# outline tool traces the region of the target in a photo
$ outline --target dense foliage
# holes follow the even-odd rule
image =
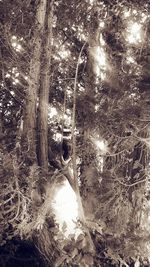
[[[149,1],[112,1],[84,0],[44,1],[26,0],[22,1],[0,0],[1,55],[0,90],[0,153],[1,175],[0,237],[1,245],[6,251],[12,241],[12,257],[17,254],[17,246],[14,240],[29,240],[34,243],[43,259],[41,265],[50,266],[126,266],[137,264],[148,264],[150,251],[149,241],[150,219],[150,207],[149,196],[150,188],[149,165],[150,131],[149,96],[150,70],[149,44],[150,28]],[[78,222],[83,231],[77,238],[73,235],[66,239],[57,226],[54,217],[54,210],[49,206],[63,179],[67,179],[82,203],[85,219]],[[71,158],[67,165],[63,165],[62,158],[66,161]],[[2,264],[6,267],[5,252]]]

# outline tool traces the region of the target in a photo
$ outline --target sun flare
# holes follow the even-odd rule
[[[75,192],[73,190],[70,185],[68,181],[67,180],[63,182],[63,184],[59,189],[54,197],[53,203],[53,207],[56,218],[56,220],[59,226],[59,228],[63,233],[66,238],[73,234],[77,237],[81,232],[81,230],[79,229],[77,229],[76,224],[78,217],[78,206]]]
[[[134,44],[139,43],[142,41],[142,25],[140,23],[134,22],[135,23],[131,22],[130,23],[128,26],[127,31],[127,40],[130,44]]]

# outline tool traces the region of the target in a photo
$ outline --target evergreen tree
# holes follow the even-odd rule
[[[149,152],[150,141],[149,132],[149,36],[150,32],[149,23],[149,1],[115,1],[80,0],[72,1],[68,0],[60,1],[47,0],[35,1],[7,1],[1,0],[0,5],[1,12],[0,19],[1,38],[0,107],[0,136],[1,144],[0,148],[1,172],[1,215],[1,245],[7,247],[8,241],[17,237],[32,241],[37,247],[45,266],[112,266],[128,266],[133,261],[135,266],[149,257]],[[63,236],[67,226],[63,225],[62,232],[55,221],[55,210],[53,206],[54,197],[66,181],[74,192],[76,196],[79,210],[79,228],[83,230],[77,239],[73,235],[67,239]]]

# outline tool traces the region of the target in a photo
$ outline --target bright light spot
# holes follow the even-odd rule
[[[135,99],[136,95],[136,93],[132,93],[128,96],[130,97],[128,98]]]
[[[13,42],[12,45],[15,49],[17,47],[17,43],[15,42]]]
[[[87,39],[86,35],[83,33],[79,33],[79,36],[80,40],[86,41]]]
[[[0,86],[1,85],[3,88],[4,86],[4,82],[1,82]]]
[[[99,85],[99,77],[103,82],[106,78],[106,72],[105,72],[99,68],[97,66],[96,73],[97,76],[95,81],[97,85],[98,83]]]
[[[16,40],[17,38],[17,37],[13,35],[12,38],[12,40]]]
[[[53,136],[54,140],[58,142],[61,142],[62,138],[62,134],[60,133],[55,133]]]
[[[103,172],[104,166],[104,158],[100,156],[99,158],[98,156],[98,166],[100,171]]]
[[[93,69],[94,67],[94,72],[97,77],[96,78],[96,83],[98,80],[98,78],[105,79],[106,75],[105,70],[106,72],[106,66],[107,62],[106,61],[106,55],[104,49],[99,46],[93,46],[95,47],[91,47],[89,51],[91,55],[92,59],[93,57],[94,63],[95,63]]]
[[[11,41],[12,39],[12,47],[18,52],[20,52],[22,48],[22,47],[17,41],[17,37],[16,36],[12,36]],[[22,39],[21,37],[20,41]]]
[[[11,95],[15,96],[13,95],[15,95],[14,91],[10,91]]]
[[[84,87],[79,84],[78,87],[80,92],[84,92],[85,91],[85,87]]]
[[[57,16],[55,14],[53,17],[53,23],[52,24],[54,29],[56,27],[57,23]],[[55,1],[55,5],[57,5],[58,7],[59,3]]]
[[[104,28],[105,24],[104,21],[101,21],[99,24],[100,29],[101,28]]]
[[[17,70],[17,68],[15,67],[12,68],[12,73],[14,74]]]
[[[64,116],[64,120],[65,124],[69,126],[71,123],[71,116],[66,114]]]
[[[100,106],[97,104],[95,106],[95,111],[97,112]]]
[[[58,56],[59,55],[61,59],[65,59],[69,57],[70,53],[71,52],[64,47],[66,46],[62,46],[60,51],[58,52]]]
[[[75,32],[76,28],[75,25],[74,25],[70,28],[73,29]]]
[[[135,61],[133,57],[129,56],[128,58],[127,56],[127,62],[130,63],[135,63]]]
[[[62,186],[60,187],[55,196],[52,204],[56,218],[56,220],[59,225],[60,230],[64,233],[65,237],[67,237],[71,234],[75,234],[77,238],[77,236],[81,233],[81,230],[76,228],[76,223],[78,216],[78,206],[76,197],[75,193],[71,187],[68,181],[66,181],[68,180],[64,181]]]
[[[16,48],[17,51],[19,52],[22,48],[22,47],[19,43]]]
[[[94,69],[96,76],[97,74],[97,79],[100,75],[100,69],[98,65],[96,65],[95,67],[95,71]],[[97,81],[98,82],[99,82],[98,78]]]
[[[63,59],[67,58],[69,54],[68,51],[63,51],[59,52],[59,54],[61,57]]]
[[[97,161],[96,159],[97,163],[97,166],[100,172],[103,172],[104,164],[104,154],[105,156],[108,151],[108,145],[106,141],[106,140],[103,139],[98,136],[100,135],[95,136],[97,137],[91,137],[91,139],[93,143],[95,146],[97,157],[96,156]]]
[[[141,14],[141,19],[143,23],[147,20],[148,16],[144,13]]]
[[[132,23],[131,21],[129,27],[128,25],[127,34],[127,41],[132,44],[135,44],[142,41],[141,37],[142,31],[142,25],[137,23],[138,22]]]
[[[99,66],[103,68],[106,68],[106,58],[104,49],[103,49],[99,47],[97,47],[97,57]]]
[[[128,18],[131,17],[137,18],[135,17],[138,16],[138,20],[143,22],[144,23],[148,17],[148,15],[144,13],[142,13],[138,10],[134,9],[133,12],[131,9],[129,10],[126,9],[126,11],[125,9],[123,15],[126,20]]]
[[[80,57],[78,63],[79,61],[79,65],[80,64],[84,62],[84,59]],[[74,59],[76,60],[75,56]]]
[[[131,33],[136,34],[134,33],[138,33],[141,29],[141,25],[136,22],[136,23],[133,24],[130,28]]]
[[[8,73],[5,75],[6,78],[10,78],[11,75]]]
[[[58,114],[58,113],[55,107],[49,107],[49,113],[48,111],[49,118],[52,118]]]
[[[125,18],[127,18],[131,15],[131,11],[129,10],[125,10],[123,15],[124,15]]]
[[[106,73],[105,72],[101,72],[100,75],[101,80],[105,80],[106,78]]]
[[[14,81],[16,84],[20,82],[19,81],[18,79],[14,79]]]
[[[108,150],[108,146],[106,141],[102,139],[97,136],[95,139],[95,137],[91,137],[92,142],[94,143],[98,151],[99,150],[100,150],[100,154],[106,154]]]
[[[102,140],[95,140],[95,144],[97,147],[99,149],[103,151],[106,150],[106,146],[104,141]]]
[[[66,89],[67,96],[70,97],[71,97],[73,93],[72,90],[71,91],[69,87],[68,89]]]
[[[71,115],[72,111],[68,108],[66,110],[66,114],[68,114],[68,116]]]
[[[62,117],[62,118],[64,121],[65,128],[66,126],[67,128],[70,127],[72,118],[71,117],[71,113],[70,109],[66,109],[65,115],[63,112]]]
[[[105,44],[105,42],[103,38],[102,34],[100,34],[100,43],[103,47]]]
[[[133,13],[135,15],[138,13],[137,10],[133,10],[132,14]]]
[[[19,72],[18,71],[15,75],[15,77],[18,77],[19,76]]]
[[[95,0],[89,0],[89,4],[92,5],[94,4]]]
[[[28,77],[26,76],[23,78],[26,80],[28,80]]]
[[[86,40],[86,36],[83,28],[82,25],[78,28],[78,30],[77,35],[78,33],[78,37],[80,40],[84,40],[85,41]]]

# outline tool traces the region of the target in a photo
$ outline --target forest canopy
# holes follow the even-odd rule
[[[0,240],[1,244],[0,251],[0,264],[5,267],[11,266],[11,260],[18,257],[18,246],[23,242],[34,247],[34,253],[40,257],[42,263],[37,263],[37,259],[29,259],[26,266],[62,266],[77,267],[100,266],[104,267],[115,266],[149,266],[150,262],[150,160],[149,156],[150,142],[150,59],[149,50],[150,24],[149,1],[125,0],[23,0],[0,0],[0,113],[0,175],[1,179],[0,188]],[[16,259],[15,267],[19,264]]]

